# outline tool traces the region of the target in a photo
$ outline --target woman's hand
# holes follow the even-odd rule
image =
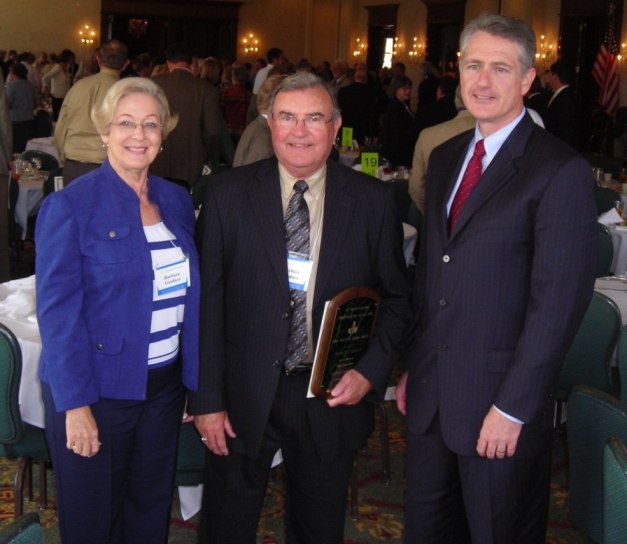
[[[66,429],[67,443],[66,447],[71,450],[76,454],[85,457],[90,457],[98,453],[101,444],[98,438],[98,429],[97,424],[93,416],[90,406],[85,406],[66,411]]]

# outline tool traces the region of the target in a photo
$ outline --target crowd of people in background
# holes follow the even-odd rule
[[[437,68],[427,59],[420,66],[417,85],[406,75],[406,66],[401,62],[370,71],[364,62],[359,61],[350,66],[345,60],[321,61],[315,65],[305,58],[292,63],[280,48],[273,47],[267,53],[266,58],[258,58],[252,62],[228,61],[211,56],[192,55],[189,68],[194,76],[206,81],[217,90],[223,118],[223,133],[218,152],[220,164],[232,165],[236,147],[245,129],[259,114],[257,99],[260,87],[269,75],[306,71],[317,75],[336,91],[344,126],[353,128],[353,138],[357,146],[377,145],[392,167],[404,166],[411,168],[414,148],[422,130],[453,119],[459,111],[454,100],[458,79],[455,67]],[[7,86],[8,101],[13,129],[13,152],[21,152],[29,138],[51,135],[51,124],[43,119],[56,122],[65,96],[74,83],[99,71],[96,48],[91,57],[77,64],[74,52],[65,48],[59,54],[42,52],[37,55],[29,51],[0,50],[0,68]],[[563,90],[572,80],[570,68],[559,62],[536,79],[528,95],[527,107],[533,108],[546,123],[546,129],[573,145],[576,132],[572,92]],[[154,77],[169,71],[166,56],[141,53],[131,58],[121,77]],[[553,108],[549,109],[552,93],[561,96]]]

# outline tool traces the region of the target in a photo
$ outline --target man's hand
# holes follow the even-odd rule
[[[485,418],[483,424],[477,443],[476,451],[480,456],[492,459],[502,459],[506,456],[509,457],[513,456],[516,450],[517,442],[523,425],[512,421],[500,414],[493,405]]]
[[[98,453],[100,446],[97,424],[91,410],[91,406],[85,406],[66,411],[66,432],[67,442],[66,447],[71,450],[76,454],[85,457],[90,457]]]
[[[398,382],[395,390],[396,402],[397,408],[401,414],[406,415],[406,389],[408,377],[408,373],[404,372]]]
[[[210,450],[217,455],[228,455],[229,453],[226,442],[226,435],[232,438],[236,436],[231,425],[226,411],[199,415],[194,415],[194,423],[201,437],[201,439]]]
[[[333,389],[331,393],[332,398],[327,400],[328,405],[331,407],[342,405],[355,405],[369,392],[372,387],[370,383],[362,374],[352,369],[345,373],[339,382]]]

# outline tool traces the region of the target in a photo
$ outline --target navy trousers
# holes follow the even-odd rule
[[[146,400],[101,399],[91,406],[98,427],[101,450],[91,458],[81,457],[66,448],[65,413],[55,411],[50,389],[46,384],[41,384],[46,416],[46,434],[53,464],[56,486],[60,533],[63,544],[112,544],[167,543],[175,471],[178,437],[184,405],[184,389],[181,382],[179,365],[175,364],[150,371]]]
[[[407,486],[404,544],[544,544],[549,507],[551,454],[549,450],[531,459],[489,459],[476,456],[469,457],[461,456],[448,449],[441,436],[438,416],[430,428],[423,436],[408,432],[407,466],[406,470]]]

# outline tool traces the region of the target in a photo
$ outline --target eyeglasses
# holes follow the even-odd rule
[[[333,121],[333,119],[325,119],[323,115],[319,113],[305,115],[302,119],[297,118],[296,116],[288,112],[280,112],[272,117],[275,123],[282,128],[289,129],[296,128],[301,120],[304,126],[312,130],[319,130],[324,129],[325,125]]]
[[[123,120],[110,124],[113,126],[115,126],[124,131],[130,133],[135,131],[138,126],[141,126],[143,131],[147,133],[155,133],[161,131],[162,125],[153,121],[145,121],[141,123],[137,123],[133,121],[129,120]]]

